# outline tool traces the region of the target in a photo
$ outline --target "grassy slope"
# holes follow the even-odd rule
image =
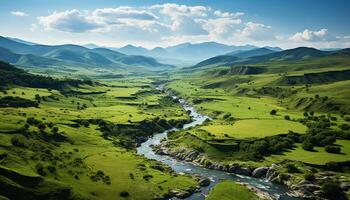
[[[183,109],[177,105],[166,107],[159,105],[159,100],[165,95],[154,93],[138,93],[152,89],[143,87],[149,85],[149,80],[143,79],[138,83],[130,79],[130,87],[125,88],[129,80],[111,83],[115,87],[101,86],[83,86],[79,88],[71,88],[82,93],[75,95],[64,96],[55,90],[40,89],[21,87],[17,87],[7,90],[8,95],[21,97],[33,100],[36,93],[42,96],[54,96],[57,100],[49,98],[41,103],[39,108],[0,108],[0,116],[1,120],[0,131],[12,131],[24,125],[27,117],[34,117],[45,122],[52,122],[59,128],[59,132],[67,136],[71,142],[61,142],[59,147],[50,147],[54,155],[70,154],[71,155],[56,164],[57,174],[48,173],[47,180],[56,180],[65,185],[71,186],[76,194],[83,197],[94,199],[117,199],[121,191],[128,191],[131,199],[150,199],[164,195],[171,189],[185,189],[192,188],[197,184],[192,178],[185,176],[178,176],[167,171],[161,172],[150,167],[158,164],[156,162],[147,160],[131,151],[113,145],[111,141],[103,139],[97,126],[93,125],[86,127],[72,128],[68,124],[75,124],[70,120],[100,118],[118,124],[128,124],[157,117],[169,119],[186,119]],[[15,169],[25,175],[37,175],[35,165],[40,162],[46,167],[52,165],[51,161],[43,160],[39,161],[31,159],[31,156],[39,153],[26,148],[13,147],[10,138],[21,135],[16,133],[10,134],[0,133],[0,154],[6,153],[10,156],[0,161],[0,166]],[[101,169],[112,180],[110,185],[90,180],[90,175]],[[70,164],[76,158],[83,159],[84,165],[75,167]],[[78,101],[80,105],[87,104],[87,109],[77,110]],[[47,143],[28,139],[27,143],[37,142],[39,146]],[[150,109],[144,106],[145,101],[156,106]],[[154,176],[148,181],[142,178],[146,175]],[[29,130],[38,131],[36,127],[31,126]],[[105,93],[97,94],[90,94],[97,91]],[[115,97],[126,97],[131,99],[121,99]],[[131,172],[135,178],[129,177]],[[0,97],[6,95],[1,92]],[[60,164],[64,165],[61,169]],[[46,128],[47,132],[51,130]]]
[[[210,200],[218,200],[216,199],[225,200],[259,200],[260,198],[251,191],[244,186],[238,184],[231,181],[223,181],[219,183],[210,191],[210,192],[208,197],[205,199]]]
[[[338,118],[336,124],[347,123],[339,116],[339,110],[329,110],[328,102],[340,106],[341,110],[348,112],[350,107],[349,100],[350,89],[348,80],[322,84],[311,84],[307,89],[304,85],[300,86],[282,86],[276,85],[277,80],[281,79],[283,75],[281,73],[287,72],[287,76],[302,75],[305,73],[314,73],[338,70],[345,70],[350,68],[349,57],[335,55],[325,58],[312,59],[304,61],[292,61],[264,63],[252,65],[253,66],[266,68],[266,73],[254,75],[243,75],[225,74],[218,76],[220,70],[226,70],[228,67],[220,67],[191,75],[178,74],[174,76],[175,80],[167,84],[168,87],[175,91],[188,100],[195,102],[194,106],[201,112],[210,115],[214,120],[201,128],[205,130],[205,132],[196,129],[189,132],[197,138],[193,140],[187,136],[182,137],[183,146],[191,149],[191,145],[203,148],[214,159],[218,157],[228,160],[236,158],[230,154],[219,151],[211,146],[207,146],[201,139],[205,141],[220,139],[246,139],[250,137],[263,137],[282,133],[286,133],[291,130],[301,133],[305,132],[305,127],[301,123],[284,120],[284,116],[287,115],[292,119],[297,119],[302,118],[304,109],[311,105],[310,109],[314,110],[319,115],[330,113]],[[315,162],[324,163],[331,161],[350,161],[347,154],[336,155],[325,152],[323,148],[324,156],[316,157],[309,156],[305,157],[298,156],[302,153],[309,154],[300,147],[290,153],[291,157],[297,160],[299,157],[302,161],[311,163]],[[257,91],[263,87],[280,88],[271,93],[262,94]],[[322,98],[327,96],[329,99],[324,103],[320,100],[315,99],[316,94]],[[278,110],[276,116],[269,115],[272,109]],[[305,102],[297,107],[297,102],[305,97]],[[224,119],[224,114],[231,114],[232,118]],[[273,156],[282,160],[288,156]],[[299,151],[294,157],[292,153]],[[203,100],[196,103],[196,99]],[[285,97],[280,97],[282,93]],[[211,132],[209,137],[207,132]]]

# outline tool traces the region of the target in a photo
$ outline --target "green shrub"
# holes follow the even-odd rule
[[[304,141],[302,144],[302,148],[307,151],[313,151],[314,149],[313,150],[314,146],[311,142],[307,141]]]
[[[307,173],[304,175],[304,179],[308,181],[312,181],[310,182],[315,181],[315,175],[312,173]]]
[[[40,175],[45,176],[46,174],[45,169],[44,171],[44,167],[41,163],[37,163],[39,164],[36,164],[35,168],[37,173]]]
[[[326,147],[325,145],[325,150],[329,153],[340,153],[341,149],[340,147],[332,145],[327,145]]]
[[[274,109],[270,111],[271,116],[272,115],[276,115],[277,114],[277,110]]]
[[[322,193],[322,196],[328,199],[333,200],[337,200],[346,199],[346,198],[343,191],[342,190],[339,184],[335,182],[326,182],[322,185],[321,189]]]
[[[290,173],[300,173],[300,170],[293,164],[287,164],[286,167],[287,172]]]
[[[124,198],[127,198],[129,195],[130,194],[126,191],[122,191],[121,193],[120,191],[120,196]]]
[[[26,141],[27,139],[23,136],[13,136],[11,139],[11,144],[16,147],[27,147]]]

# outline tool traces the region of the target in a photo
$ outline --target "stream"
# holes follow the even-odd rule
[[[167,130],[161,133],[154,134],[154,136],[150,138],[145,142],[141,144],[141,146],[137,148],[137,153],[146,157],[150,159],[154,159],[163,163],[171,167],[174,171],[197,175],[210,178],[211,184],[206,187],[202,187],[200,192],[193,194],[185,199],[192,200],[204,200],[208,193],[210,189],[216,185],[220,180],[232,180],[236,182],[244,183],[255,187],[260,189],[268,193],[273,196],[277,199],[282,200],[294,200],[297,198],[290,197],[286,194],[287,190],[285,187],[275,184],[271,183],[264,179],[259,179],[251,177],[228,173],[223,171],[208,169],[183,161],[179,161],[166,155],[156,155],[151,146],[151,145],[155,145],[160,144],[161,140],[167,137],[168,132],[179,130],[173,127],[173,129]],[[193,121],[184,125],[182,129],[186,129],[202,124],[205,120],[210,118],[197,112],[193,107],[184,101],[183,99],[178,100],[186,111],[190,111],[190,115]]]

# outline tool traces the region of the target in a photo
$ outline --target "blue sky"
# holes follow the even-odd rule
[[[115,0],[86,0],[82,1],[62,0],[58,1],[52,0],[1,0],[0,7],[0,35],[19,38],[45,44],[54,44],[73,43],[80,44],[93,43],[104,46],[116,47],[128,44],[140,45],[146,47],[167,46],[185,42],[199,42],[214,41],[234,45],[251,44],[261,46],[279,46],[285,48],[290,48],[298,46],[310,46],[322,48],[337,47],[350,47],[350,27],[348,21],[350,17],[350,1],[346,0],[264,0],[238,0],[216,1],[203,0],[179,1],[159,1],[149,0],[145,1]]]

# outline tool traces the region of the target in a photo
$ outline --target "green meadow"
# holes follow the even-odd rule
[[[103,82],[103,85],[82,85],[78,87],[71,87],[68,93],[55,90],[25,87],[12,87],[0,93],[0,98],[10,96],[28,99],[35,101],[40,95],[40,102],[38,107],[15,108],[11,107],[0,108],[0,143],[1,167],[18,173],[25,177],[45,177],[46,182],[40,183],[51,190],[42,191],[43,195],[51,191],[57,193],[63,189],[69,187],[74,198],[93,199],[120,199],[124,195],[129,199],[151,199],[164,197],[172,190],[182,191],[193,190],[198,183],[191,177],[174,173],[170,168],[155,161],[151,161],[139,155],[132,149],[127,149],[119,144],[128,135],[117,135],[103,138],[101,128],[98,124],[88,123],[79,124],[76,120],[82,120],[101,119],[109,123],[129,126],[134,126],[143,121],[151,121],[157,118],[168,120],[188,120],[188,117],[180,105],[164,103],[165,94],[155,91],[149,81],[143,82],[130,81],[130,87],[127,79],[119,82]],[[33,118],[46,125],[42,130],[34,125],[29,125],[26,135],[22,134],[20,128],[28,124],[28,118]],[[57,128],[57,133],[51,133],[53,127]],[[9,189],[17,186],[10,184]],[[54,138],[55,134],[61,138]],[[35,192],[37,186],[33,186]]]
[[[236,183],[232,181],[223,181],[219,183],[210,191],[210,192],[207,198],[205,199],[211,200],[215,200],[219,199],[226,200],[257,200],[261,199],[253,192],[248,189],[244,186]]]

